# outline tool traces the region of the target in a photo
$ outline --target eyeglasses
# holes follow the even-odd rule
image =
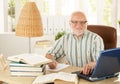
[[[81,23],[79,24],[83,25],[87,23],[87,21],[75,21],[71,20],[71,23],[77,25],[75,24]]]

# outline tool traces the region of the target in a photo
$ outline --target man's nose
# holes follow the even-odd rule
[[[76,28],[81,28],[82,26],[82,25],[79,21],[76,25]]]

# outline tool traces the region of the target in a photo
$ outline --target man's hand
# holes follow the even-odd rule
[[[53,61],[48,64],[48,65],[50,68],[51,69],[55,69],[57,65],[57,61],[54,59],[52,55],[48,54],[46,54],[46,58],[51,59]]]
[[[90,74],[93,70],[96,64],[96,62],[91,62],[87,64],[83,67],[81,74],[82,73],[86,75]]]

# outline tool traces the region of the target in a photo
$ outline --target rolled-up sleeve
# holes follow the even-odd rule
[[[48,51],[48,55],[49,54],[53,55],[55,59],[62,57],[64,53],[63,47],[64,41],[63,42],[64,37],[61,37],[59,40],[58,39],[52,49]]]

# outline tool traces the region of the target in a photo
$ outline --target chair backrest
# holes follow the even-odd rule
[[[101,25],[88,25],[88,30],[92,31],[92,32],[96,33],[102,37],[104,42],[104,49],[106,50],[107,49],[116,48],[117,44],[117,32],[115,28],[113,27]]]

